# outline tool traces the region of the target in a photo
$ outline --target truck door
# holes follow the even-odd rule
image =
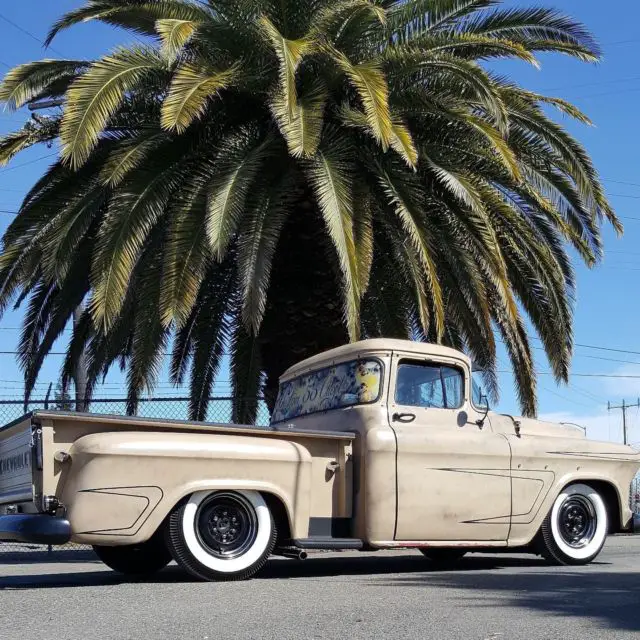
[[[453,359],[436,362],[394,355],[388,408],[390,425],[395,433],[397,441],[397,516],[395,540],[410,541],[504,541],[508,538],[511,513],[510,448],[506,437],[492,431],[488,420],[481,428],[475,421],[483,416],[471,403],[471,378],[466,365]]]

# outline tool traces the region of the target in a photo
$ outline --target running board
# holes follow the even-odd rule
[[[293,546],[303,549],[317,549],[340,550],[361,550],[364,546],[362,540],[354,538],[345,538],[323,537],[318,536],[313,538],[296,539],[292,540]]]

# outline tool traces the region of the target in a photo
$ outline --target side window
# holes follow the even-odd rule
[[[401,362],[398,367],[395,395],[396,404],[429,408],[438,408],[455,409],[462,407],[464,396],[464,379],[462,371],[452,367],[421,363],[409,362]]]

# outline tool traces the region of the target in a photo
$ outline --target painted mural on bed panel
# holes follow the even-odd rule
[[[378,399],[380,393],[382,369],[380,362],[372,360],[359,360],[339,364],[306,374],[282,384],[272,419],[274,423],[312,413],[372,402]]]

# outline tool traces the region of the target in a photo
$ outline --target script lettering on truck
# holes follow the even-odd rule
[[[29,451],[16,454],[0,458],[0,476],[4,476],[29,469],[30,465],[31,455]]]
[[[285,382],[281,385],[272,420],[274,423],[317,412],[341,408],[358,404],[365,404],[377,401],[380,395],[382,370],[380,361],[363,359],[342,363],[305,374]]]

